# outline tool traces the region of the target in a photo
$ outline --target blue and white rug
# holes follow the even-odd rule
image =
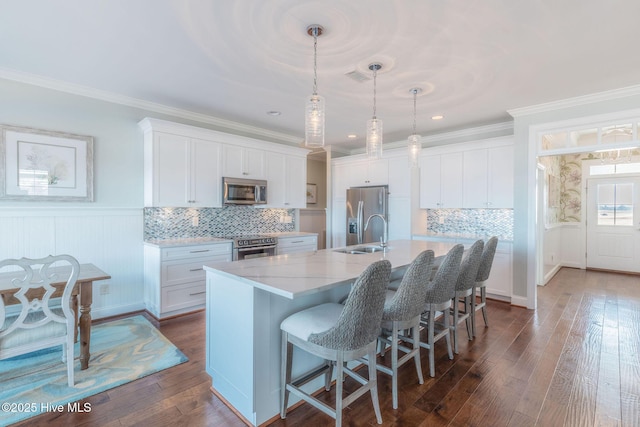
[[[88,396],[93,395],[187,361],[187,357],[142,316],[136,316],[93,326],[91,330],[91,355],[88,370],[81,371],[77,356],[75,366],[75,388],[68,387],[67,381],[66,366],[61,360],[62,354],[61,347],[44,350],[0,361],[0,425],[5,426],[51,410],[57,405],[63,405],[66,412],[68,405]],[[75,355],[79,355],[79,348],[77,343]]]

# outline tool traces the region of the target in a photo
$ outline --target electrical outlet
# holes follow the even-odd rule
[[[442,216],[440,216],[438,220],[439,224],[445,224],[445,218]]]
[[[199,217],[200,216],[196,215],[192,217],[191,225],[194,227],[197,227],[199,224]]]
[[[100,287],[100,295],[108,295],[109,293],[109,285],[107,284],[101,284]]]
[[[288,215],[284,215],[280,216],[280,223],[285,223],[287,224],[292,223],[292,216]]]

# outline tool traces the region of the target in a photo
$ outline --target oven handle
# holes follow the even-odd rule
[[[237,248],[238,252],[253,251],[251,250],[262,249],[273,249],[277,247],[277,245],[272,245],[270,246],[258,246],[246,248]]]

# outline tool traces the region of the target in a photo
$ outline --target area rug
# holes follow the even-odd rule
[[[78,359],[79,347],[76,343],[75,388],[68,387],[67,381],[66,366],[61,360],[62,354],[61,347],[41,351],[0,361],[0,425],[5,426],[51,410],[58,405],[63,405],[66,412],[68,404],[187,361],[187,357],[142,316],[136,316],[93,326],[91,330],[91,355],[88,370],[81,371]],[[81,410],[81,406],[75,409]]]

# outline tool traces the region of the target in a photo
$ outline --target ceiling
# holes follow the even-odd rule
[[[363,148],[365,127],[373,109],[373,83],[368,65],[376,61],[384,65],[377,78],[377,117],[383,121],[385,142],[404,141],[412,131],[413,100],[409,90],[415,86],[423,89],[417,100],[417,132],[425,136],[465,128],[511,121],[508,110],[640,84],[640,56],[638,52],[640,5],[639,1],[539,0],[522,1],[502,0],[216,0],[11,0],[3,2],[0,17],[0,77],[77,88],[153,103],[220,119],[219,124],[240,123],[290,143],[304,140],[304,103],[313,86],[313,38],[306,34],[307,26],[318,23],[326,29],[318,41],[318,92],[326,98],[326,141],[340,151]],[[346,75],[355,71],[365,79],[358,82]],[[435,113],[445,115],[441,121],[430,120]],[[280,111],[280,116],[267,115],[267,111]],[[357,139],[346,139],[349,133],[357,134]]]

